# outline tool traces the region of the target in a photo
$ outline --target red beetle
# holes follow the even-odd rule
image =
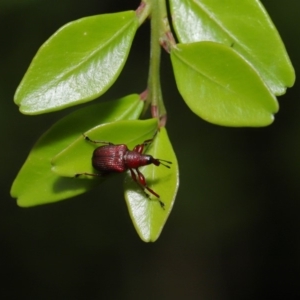
[[[99,147],[94,150],[92,158],[92,164],[95,170],[99,171],[99,173],[80,173],[75,175],[76,178],[81,175],[96,176],[105,176],[114,173],[121,173],[129,170],[132,178],[143,190],[147,190],[157,198],[162,208],[164,208],[164,203],[160,200],[160,196],[150,188],[148,186],[145,178],[138,168],[142,166],[153,164],[156,166],[162,165],[168,168],[171,168],[166,164],[170,164],[172,162],[155,158],[151,155],[143,154],[144,149],[147,145],[151,144],[154,138],[145,141],[141,144],[135,146],[133,150],[129,150],[126,144],[120,144],[116,145],[110,142],[100,141],[93,141],[88,136],[84,135],[85,140],[94,143],[101,143],[105,145]],[[145,193],[148,198],[149,194]]]

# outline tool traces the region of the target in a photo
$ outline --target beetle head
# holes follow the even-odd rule
[[[166,160],[153,158],[150,154],[149,157],[148,165],[149,164],[153,164],[157,166],[162,165],[168,168],[169,168],[171,167],[167,164],[172,164],[172,162]]]

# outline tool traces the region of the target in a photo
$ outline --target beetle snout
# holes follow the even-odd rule
[[[152,163],[157,166],[161,165],[160,164],[160,161],[159,160],[152,157]]]
[[[161,165],[160,164],[160,162],[157,158],[156,160],[152,155],[144,155],[146,156],[147,164],[147,165],[152,164],[156,165],[157,166]]]

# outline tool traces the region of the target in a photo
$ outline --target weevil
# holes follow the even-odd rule
[[[161,200],[159,195],[148,186],[145,177],[138,168],[140,167],[152,164],[156,166],[162,165],[168,168],[170,168],[169,164],[173,163],[166,160],[155,158],[152,155],[144,154],[145,147],[149,145],[153,142],[155,136],[151,139],[146,140],[141,144],[136,145],[133,150],[129,150],[126,144],[114,144],[110,142],[102,141],[97,141],[91,140],[87,135],[83,135],[86,140],[92,143],[99,144],[103,144],[103,145],[95,149],[92,156],[92,167],[100,173],[79,173],[74,176],[77,177],[82,175],[103,177],[101,176],[106,176],[112,173],[122,173],[129,170],[133,180],[143,189],[147,197],[150,197],[145,191],[146,190],[157,198],[162,208],[165,206]]]

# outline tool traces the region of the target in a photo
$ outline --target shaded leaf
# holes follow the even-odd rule
[[[213,42],[200,42],[188,44],[180,44],[170,52],[177,85],[182,97],[193,112],[205,120],[215,124],[227,126],[266,126],[273,122],[273,113],[278,112],[278,104],[275,97],[272,95],[257,73],[234,51],[229,47]]]
[[[38,205],[62,200],[82,193],[98,184],[98,182],[87,180],[83,180],[79,181],[72,178],[63,178],[59,176],[51,171],[51,159],[58,153],[79,137],[81,137],[82,133],[102,123],[114,122],[118,120],[133,119],[138,119],[143,108],[143,104],[138,95],[135,94],[113,101],[96,104],[80,109],[70,114],[59,121],[55,124],[40,138],[31,151],[27,159],[16,178],[11,189],[11,196],[17,198],[18,205],[24,207]]]
[[[132,179],[129,172],[126,176],[125,181],[125,197],[132,221],[141,239],[146,242],[153,242],[158,238],[169,215],[172,209],[176,195],[179,183],[179,173],[177,160],[165,128],[161,128],[154,140],[147,150],[146,153],[151,155],[156,158],[168,160],[172,162],[171,168],[169,169],[161,165],[157,167],[158,166],[151,165],[139,168],[146,178],[149,187],[159,194],[161,199],[165,205],[165,209],[162,209],[156,197],[148,193],[151,198],[146,197],[144,192],[142,190]]]
[[[189,43],[201,41],[215,41],[230,46],[249,62],[260,75],[275,95],[280,95],[285,93],[286,87],[290,87],[294,84],[295,78],[295,73],[287,53],[279,35],[275,27],[260,1],[256,0],[225,0],[221,1],[209,0],[170,0],[173,22],[179,40],[183,43]]]
[[[138,27],[138,21],[134,11],[128,11],[119,13],[99,15],[80,19],[64,26],[60,29],[42,45],[21,82],[15,94],[15,103],[20,105],[20,111],[25,114],[38,114],[53,111],[92,100],[103,94],[115,81],[119,75],[126,61],[134,35]]]

